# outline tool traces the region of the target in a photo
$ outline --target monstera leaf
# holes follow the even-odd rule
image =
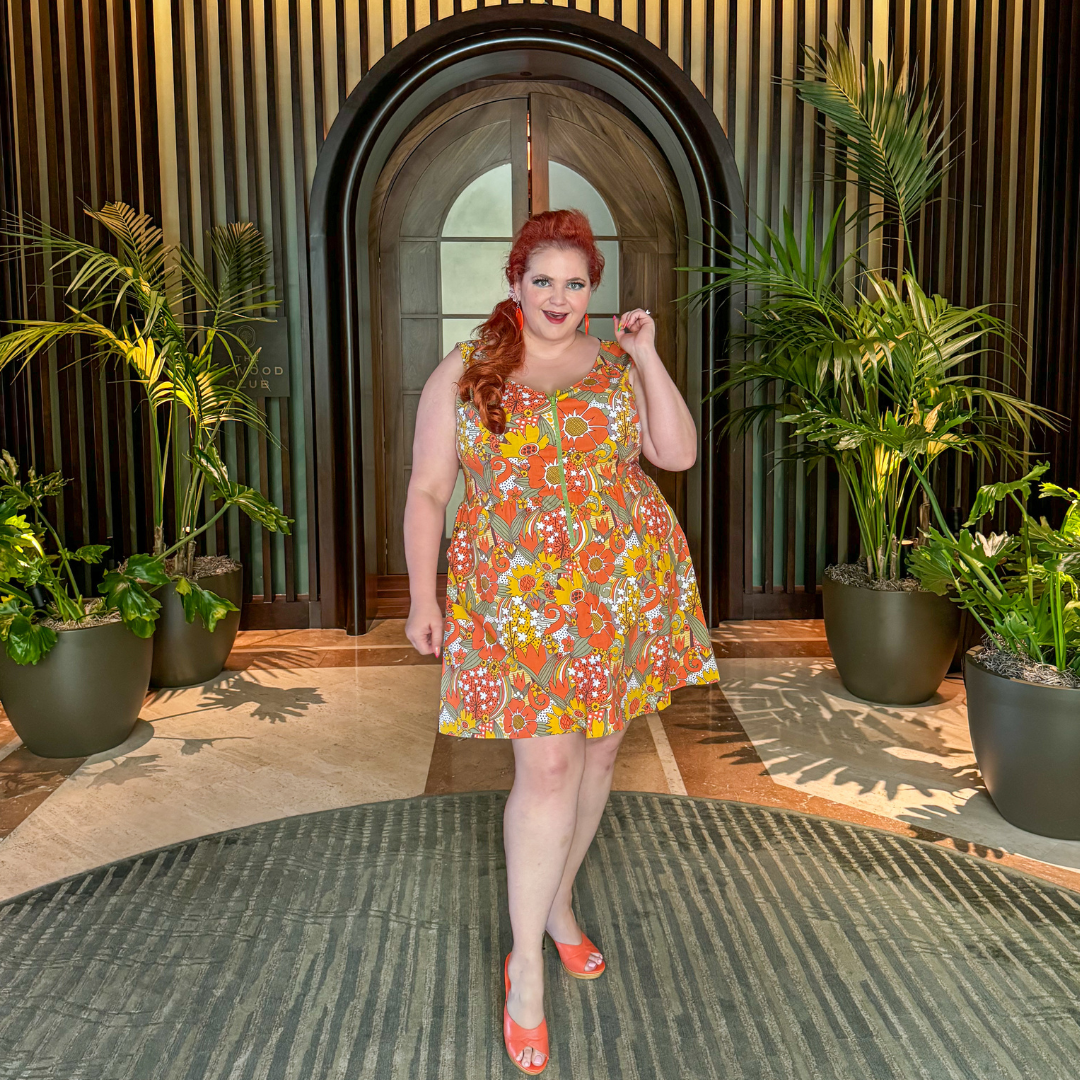
[[[294,520],[287,517],[272,503],[254,489],[230,480],[226,466],[213,446],[192,453],[189,459],[204,475],[212,498],[224,501],[227,505],[236,506],[249,517],[271,531],[289,534],[288,524]]]
[[[1016,481],[993,483],[979,488],[970,514],[964,526],[970,526],[994,509],[997,504],[1012,494],[1018,493],[1026,501],[1030,491],[1031,484],[1045,473],[1049,467],[1049,463],[1041,463],[1034,466],[1030,472]]]
[[[174,585],[175,591],[181,598],[187,623],[192,623],[196,614],[200,615],[207,630],[213,632],[218,622],[230,612],[239,610],[231,601],[201,587],[195,582],[185,577],[175,579]]]

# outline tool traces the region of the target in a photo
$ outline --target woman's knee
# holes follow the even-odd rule
[[[585,769],[605,772],[613,770],[614,766],[625,732],[625,728],[601,737],[588,740],[585,753]]]
[[[577,790],[584,766],[584,740],[571,735],[548,736],[536,741],[540,744],[527,749],[515,747],[515,787],[519,784],[529,789],[530,794],[537,796],[555,796]]]

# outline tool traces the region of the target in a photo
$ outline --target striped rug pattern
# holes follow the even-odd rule
[[[546,1004],[554,1057],[544,1076],[569,1078],[951,1080],[1074,1076],[1080,1056],[1080,895],[946,849],[862,827],[779,810],[679,796],[615,793],[579,877],[575,912],[607,957],[608,971],[594,982],[573,981],[548,951]],[[501,961],[510,944],[501,825],[505,792],[415,798],[325,811],[214,834],[102,867],[0,904],[0,1080],[314,1080],[519,1077],[503,1051]]]

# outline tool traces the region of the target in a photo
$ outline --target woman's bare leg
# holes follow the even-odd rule
[[[537,1026],[543,1018],[543,966],[541,949],[545,924],[554,896],[559,889],[575,829],[578,797],[586,758],[584,732],[570,732],[562,735],[514,739],[515,777],[504,811],[504,846],[506,854],[509,911],[513,934],[513,948],[508,968],[512,988],[506,1004],[511,1018],[525,1029]],[[525,1066],[541,1063],[542,1058],[527,1046],[519,1060]]]
[[[585,760],[577,800],[576,826],[560,884],[552,902],[545,927],[556,941],[571,944],[580,944],[582,935],[571,909],[572,886],[578,870],[593,839],[606,806],[612,782],[614,764],[626,727],[599,738],[587,739],[584,754]],[[592,952],[584,967],[589,972],[597,967],[603,958],[600,952]]]

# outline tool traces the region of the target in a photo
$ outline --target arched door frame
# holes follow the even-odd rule
[[[691,245],[691,265],[713,261],[701,244],[716,242],[705,234],[704,217],[737,246],[745,242],[742,186],[731,146],[712,109],[686,74],[667,56],[641,36],[596,15],[571,9],[526,4],[479,9],[437,21],[405,38],[365,75],[339,112],[320,152],[309,205],[315,481],[317,505],[320,624],[362,634],[373,612],[372,575],[365,572],[365,531],[374,528],[373,405],[368,214],[356,210],[367,203],[384,163],[411,122],[431,103],[469,81],[492,77],[570,78],[596,87],[623,102],[668,158],[684,200]],[[742,498],[736,491],[725,497],[729,481],[741,486],[741,470],[728,468],[712,429],[720,409],[714,399],[699,405],[703,388],[738,316],[714,294],[690,313],[687,326],[688,402],[698,418],[703,445],[688,480],[689,538],[709,625],[734,609],[742,591]],[[691,290],[705,283],[705,275],[690,275]]]

